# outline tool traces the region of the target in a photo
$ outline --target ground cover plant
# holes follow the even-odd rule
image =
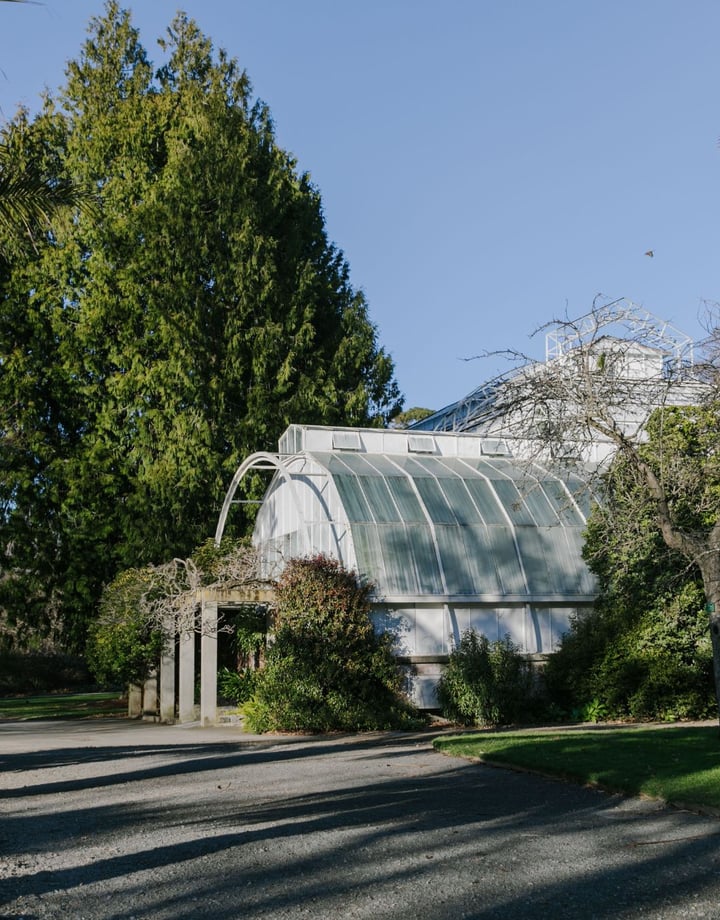
[[[529,731],[471,734],[435,739],[434,747],[446,754],[513,766],[583,783],[595,784],[612,791],[656,797],[672,803],[720,808],[720,736],[717,725],[685,727],[628,727],[619,729],[551,731]]]
[[[34,720],[91,718],[114,716],[122,716],[127,714],[127,700],[116,691],[67,694],[56,694],[28,697],[0,698],[0,719],[21,721]]]

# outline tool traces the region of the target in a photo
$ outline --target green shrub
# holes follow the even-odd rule
[[[256,679],[257,671],[247,668],[238,671],[234,671],[228,668],[222,668],[218,676],[218,694],[220,698],[227,700],[238,705],[245,703],[252,698],[256,688]]]
[[[702,590],[696,582],[688,581],[671,594],[664,594],[628,620],[604,602],[591,614],[574,622],[546,669],[546,684],[555,703],[562,703],[577,716],[596,704],[604,719],[672,720],[710,717],[716,710],[712,669],[712,652]]]
[[[147,590],[151,577],[148,570],[131,569],[119,574],[103,593],[98,619],[90,626],[86,650],[88,666],[101,685],[141,684],[158,668],[162,645],[162,634],[148,623],[141,609],[140,599]]]
[[[380,730],[409,727],[417,724],[417,714],[402,693],[402,678],[392,654],[390,637],[375,635],[369,616],[370,586],[333,559],[321,555],[316,557],[290,560],[277,587],[277,624],[274,641],[267,652],[265,666],[257,673],[255,697],[244,707],[248,728],[257,732],[280,730],[304,732]]]
[[[532,709],[532,667],[508,637],[492,642],[471,628],[462,634],[458,647],[451,654],[447,667],[438,685],[438,697],[444,717],[468,725],[497,725],[510,724]]]

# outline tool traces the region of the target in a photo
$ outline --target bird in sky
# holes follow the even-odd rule
[[[654,257],[654,252],[653,250],[649,250],[645,252],[645,255],[652,258]]]

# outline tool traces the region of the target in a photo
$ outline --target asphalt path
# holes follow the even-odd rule
[[[658,804],[449,758],[432,751],[430,733],[248,738],[235,727],[155,726],[139,722],[104,720],[96,722],[0,723],[0,919],[179,920],[186,918],[389,918],[407,920],[443,918],[558,918],[720,918],[720,821]]]

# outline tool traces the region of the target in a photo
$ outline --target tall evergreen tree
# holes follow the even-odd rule
[[[272,447],[289,422],[382,425],[398,411],[400,399],[391,360],[380,346],[362,294],[352,288],[345,256],[327,240],[319,193],[276,142],[268,108],[253,99],[248,77],[183,15],[176,17],[162,43],[166,63],[155,73],[128,14],[111,0],[103,16],[93,20],[81,56],[68,66],[66,85],[31,122],[22,112],[6,131],[21,132],[26,141],[11,148],[18,169],[33,151],[60,184],[70,182],[93,189],[98,202],[93,214],[76,210],[29,246],[21,246],[0,226],[0,245],[13,250],[5,265],[0,294],[0,515],[4,551],[0,602],[11,612],[20,598],[36,597],[39,616],[54,597],[78,642],[103,584],[119,569],[187,553],[212,531],[225,487],[244,454]]]

